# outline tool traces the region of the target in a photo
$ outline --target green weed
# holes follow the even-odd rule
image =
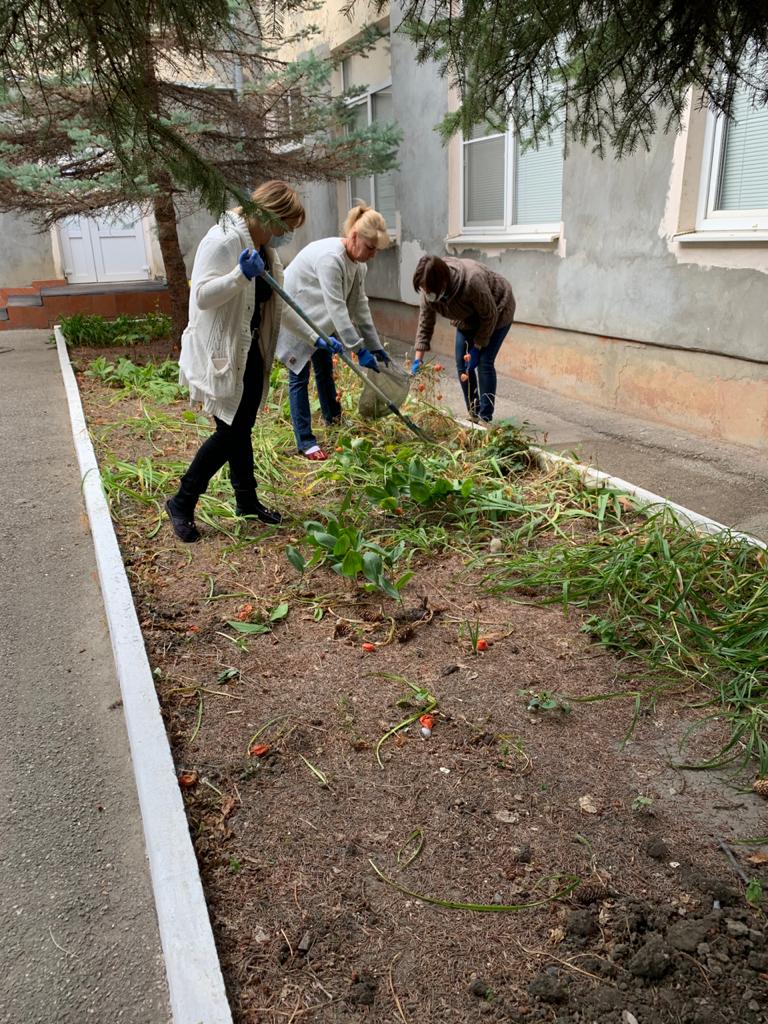
[[[109,321],[102,316],[78,313],[61,319],[60,326],[67,345],[71,347],[104,347],[136,345],[170,337],[172,326],[172,318],[164,313],[149,313],[142,316],[121,315]]]

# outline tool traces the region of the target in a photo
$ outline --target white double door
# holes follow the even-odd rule
[[[147,280],[151,275],[142,213],[136,208],[127,208],[118,212],[110,211],[93,217],[73,216],[59,223],[59,228],[64,274],[70,284],[101,282],[126,282]]]

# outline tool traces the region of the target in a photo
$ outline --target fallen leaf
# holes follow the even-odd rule
[[[254,757],[263,757],[269,752],[270,748],[268,744],[260,743],[262,744],[256,744],[251,747],[249,751],[250,755]]]
[[[229,817],[237,807],[237,801],[234,796],[229,795],[223,799],[221,810],[222,816],[225,819]]]
[[[579,805],[581,810],[585,813],[594,814],[598,813],[598,809],[594,801],[594,799],[589,793],[579,798]]]
[[[768,863],[768,853],[758,852],[745,858],[747,862],[754,865],[759,865]]]

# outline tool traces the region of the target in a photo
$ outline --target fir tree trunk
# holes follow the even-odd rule
[[[160,189],[153,199],[154,214],[157,228],[159,245],[163,259],[171,305],[172,327],[172,351],[179,351],[181,335],[187,323],[189,294],[187,273],[179,242],[176,217],[170,176],[163,172],[155,174],[154,184]]]

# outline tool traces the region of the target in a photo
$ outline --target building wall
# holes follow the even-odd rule
[[[55,262],[50,230],[44,229],[28,218],[11,213],[3,213],[0,218],[0,287],[26,287],[36,280],[51,280],[60,276],[60,271]]]
[[[571,145],[564,165],[562,233],[554,243],[452,245],[450,239],[459,233],[459,142],[444,145],[434,128],[449,108],[450,93],[432,65],[417,65],[412,45],[394,30],[391,35],[393,103],[403,136],[395,182],[399,219],[397,244],[369,265],[368,290],[381,331],[408,342],[415,333],[417,297],[411,285],[412,270],[422,253],[464,255],[478,259],[511,280],[518,303],[517,323],[502,351],[498,367],[517,378],[563,394],[725,439],[768,448],[768,241],[688,245],[677,238],[694,228],[706,112],[692,110],[680,135],[658,135],[650,152],[639,152],[618,162],[611,155],[602,160],[585,148]],[[444,321],[436,331],[435,348],[445,356],[451,353],[451,332]],[[302,235],[318,238],[314,210]],[[323,232],[332,219],[326,207],[323,212]],[[333,37],[332,50],[344,40]]]

